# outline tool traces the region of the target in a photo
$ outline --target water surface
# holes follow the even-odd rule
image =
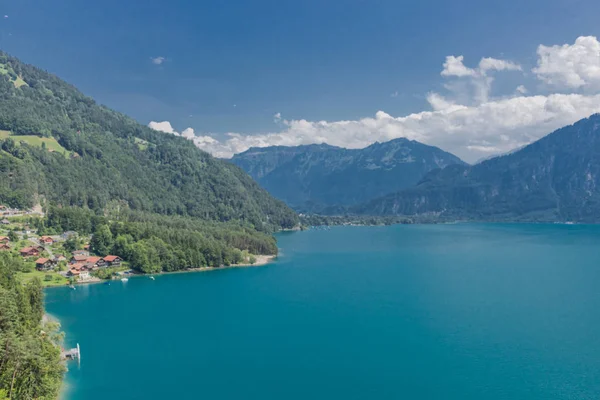
[[[282,255],[276,263],[265,267],[158,276],[155,281],[143,277],[102,285],[47,290],[47,310],[61,320],[69,344],[82,344],[82,367],[72,365],[67,377],[67,399],[278,399],[438,399],[442,400],[555,399],[597,399],[600,388],[600,227],[593,226],[460,224],[449,225],[335,228],[329,231],[310,231],[278,235]]]

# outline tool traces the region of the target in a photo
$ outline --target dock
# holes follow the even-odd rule
[[[61,358],[64,360],[68,360],[75,361],[75,360],[80,364],[81,357],[81,353],[79,344],[78,343],[76,348],[72,348],[68,350],[66,349],[62,349],[61,354]]]

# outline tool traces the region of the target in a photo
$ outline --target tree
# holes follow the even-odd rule
[[[64,248],[66,252],[70,253],[78,249],[79,245],[79,242],[75,237],[71,236],[63,243],[63,248]]]
[[[98,255],[103,256],[110,254],[110,252],[113,246],[113,238],[112,233],[110,229],[107,225],[100,225],[96,230],[94,234],[90,243],[90,247],[92,252]]]
[[[17,242],[19,240],[18,236],[14,230],[10,230],[8,233],[8,237],[11,242]]]

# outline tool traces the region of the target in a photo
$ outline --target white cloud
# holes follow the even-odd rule
[[[147,125],[152,129],[177,136],[183,137],[189,140],[192,140],[196,138],[195,134],[194,129],[189,127],[180,133],[174,129],[169,121],[155,122],[157,121],[152,121]],[[207,141],[201,143],[210,143],[208,141]]]
[[[491,88],[494,78],[488,74],[497,71],[522,71],[521,66],[513,62],[506,60],[491,58],[482,58],[479,63],[477,68],[469,68],[464,65],[464,56],[447,56],[442,69],[441,75],[447,78],[459,78],[458,80],[444,85],[447,89],[455,93],[456,97],[469,98],[473,101],[480,103],[488,101]],[[465,85],[464,79],[469,85]]]
[[[179,136],[179,133],[175,131],[169,121],[165,121],[159,122],[152,121],[147,125],[151,128],[155,130],[167,133],[173,134]]]
[[[477,73],[474,69],[468,68],[463,64],[464,56],[447,56],[445,61],[443,65],[444,69],[442,70],[441,75],[446,77],[453,76],[460,77],[471,76],[475,76]]]
[[[492,58],[482,58],[479,63],[479,70],[483,73],[494,70],[497,71],[518,71],[522,70],[521,66],[510,61]]]
[[[398,97],[399,93],[398,91],[394,91],[394,92],[390,94],[390,97],[394,98]]]
[[[587,89],[596,90],[600,89],[600,43],[595,36],[582,37],[577,38],[574,44],[569,44],[550,46],[540,45],[537,50],[538,58],[537,67],[532,70],[540,80],[553,87],[561,89],[577,89],[587,87]]]
[[[600,111],[600,96],[586,96],[578,94],[556,94],[549,96],[518,97],[490,102],[475,106],[446,105],[435,111],[426,111],[401,117],[393,117],[380,110],[374,117],[350,121],[337,121],[333,122],[297,120],[285,121],[286,129],[280,132],[252,135],[228,134],[228,139],[224,141],[196,143],[199,147],[219,157],[230,157],[251,147],[263,147],[275,145],[291,146],[315,143],[326,143],[348,148],[363,148],[377,141],[386,141],[402,137],[441,147],[469,161],[474,161],[486,154],[505,152],[533,141],[558,128]]]
[[[285,120],[279,112],[273,116],[274,122],[284,124],[280,131],[253,135],[229,133],[220,141],[210,136],[196,136],[192,139],[197,146],[219,157],[230,157],[251,147],[263,147],[277,145],[291,146],[316,143],[326,143],[348,148],[361,148],[378,141],[382,142],[402,137],[437,146],[472,162],[484,156],[506,152],[525,145],[561,127],[600,111],[600,95],[587,91],[600,83],[594,72],[599,59],[562,55],[561,62],[576,71],[583,84],[586,93],[558,93],[546,95],[528,95],[525,86],[519,85],[512,96],[497,98],[489,96],[494,77],[488,75],[502,71],[520,71],[521,67],[514,62],[490,58],[482,58],[476,68],[466,67],[462,56],[447,56],[441,75],[450,80],[445,86],[449,91],[448,95],[432,92],[427,95],[427,100],[432,110],[396,117],[379,110],[375,116],[356,120],[331,121]],[[557,71],[555,58],[547,53],[571,53],[571,47],[593,48],[590,38],[578,38],[574,45],[544,47],[542,52],[538,49],[538,66],[534,71],[537,77],[545,82],[568,82],[561,73],[549,71]],[[176,134],[170,123],[166,122],[151,122],[150,127],[166,132]],[[579,62],[576,68],[567,59],[589,60]]]
[[[166,58],[162,56],[157,56],[159,57],[152,57],[150,58],[152,63],[156,65],[160,65],[164,63],[166,60]]]

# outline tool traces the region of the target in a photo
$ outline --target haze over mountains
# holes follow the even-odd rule
[[[419,216],[426,215],[442,220],[515,220],[600,222],[600,114],[596,114],[560,129],[527,146],[470,166],[454,156],[439,149],[404,139],[398,139],[385,143],[378,143],[361,150],[350,150],[324,145],[251,149],[234,157],[231,161],[244,169],[270,192],[299,211],[336,215],[347,214],[382,216]]]
[[[334,213],[342,212],[345,207],[358,204],[414,185],[429,171],[454,164],[465,165],[459,158],[438,148],[401,138],[383,143],[376,143],[363,149],[346,149],[324,144],[289,147],[281,146],[262,148],[253,148],[234,156],[231,161],[247,172],[274,196],[284,201],[299,211]]]

